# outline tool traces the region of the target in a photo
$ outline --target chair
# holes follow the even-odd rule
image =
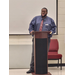
[[[48,55],[48,60],[58,60],[58,64],[57,67],[59,67],[59,58],[61,61],[60,66],[61,68],[60,69],[62,70],[62,54],[58,54],[59,44],[58,45],[58,40],[56,39],[51,39],[50,41],[50,45]]]

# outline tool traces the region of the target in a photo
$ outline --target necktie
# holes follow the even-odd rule
[[[43,20],[42,19],[40,26],[39,31],[42,31],[43,24]]]

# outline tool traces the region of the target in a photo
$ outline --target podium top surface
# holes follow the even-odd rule
[[[37,38],[48,38],[48,33],[49,35],[50,31],[34,31],[33,33],[36,39]]]
[[[32,33],[50,33],[50,31],[35,31]]]

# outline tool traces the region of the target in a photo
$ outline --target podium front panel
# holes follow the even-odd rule
[[[35,64],[36,68],[36,72],[34,73],[39,74],[47,74],[47,38],[36,38],[35,41],[35,62],[36,60]]]

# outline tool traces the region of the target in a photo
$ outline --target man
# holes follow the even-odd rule
[[[51,31],[49,35],[48,36],[48,49],[49,51],[50,38],[51,38],[53,33],[55,33],[55,27],[56,27],[54,22],[53,19],[47,16],[48,12],[47,8],[42,8],[41,11],[41,16],[37,16],[33,18],[29,26],[29,33],[33,35],[32,33],[35,31]],[[32,43],[33,41],[32,50],[32,57],[30,67],[30,69],[31,70],[27,71],[27,73],[31,73],[34,72],[34,38],[33,36]]]

